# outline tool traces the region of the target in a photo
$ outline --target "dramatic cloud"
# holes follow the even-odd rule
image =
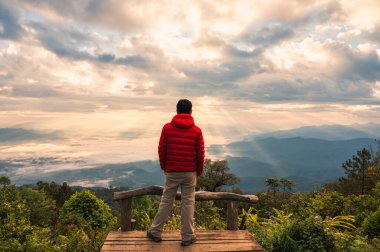
[[[207,144],[224,144],[253,133],[311,125],[329,124],[378,123],[380,103],[380,2],[375,0],[354,1],[326,0],[216,1],[169,1],[69,0],[65,1],[37,0],[3,0],[0,4],[0,127],[4,129],[0,136],[4,144],[0,148],[0,153],[9,157],[21,155],[33,156],[38,149],[54,157],[55,150],[65,156],[79,154],[91,163],[116,162],[156,158],[156,142],[162,126],[175,112],[175,104],[179,98],[186,97],[193,101],[195,121],[203,128]],[[58,139],[62,134],[66,139]]]
[[[16,40],[20,38],[23,32],[23,30],[20,24],[16,15],[12,10],[2,3],[0,1],[0,39],[9,39]]]

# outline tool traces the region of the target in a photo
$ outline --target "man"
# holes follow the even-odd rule
[[[159,141],[158,152],[161,169],[165,171],[165,182],[164,189],[160,204],[159,209],[147,234],[149,238],[156,242],[161,241],[161,236],[164,225],[171,211],[178,187],[181,186],[181,227],[182,245],[187,246],[195,242],[196,238],[193,225],[195,197],[195,188],[198,176],[203,173],[204,157],[204,142],[201,129],[194,124],[194,120],[192,116],[192,103],[186,99],[180,99],[177,104],[177,115],[174,116],[171,122],[164,125]]]

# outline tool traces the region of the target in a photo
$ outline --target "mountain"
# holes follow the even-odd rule
[[[373,139],[380,139],[380,124],[375,124],[345,126],[339,125],[310,126],[284,131],[279,131],[250,136],[240,141],[236,141],[225,145],[212,145],[207,148],[207,152],[228,160],[231,171],[240,177],[241,181],[237,186],[241,188],[244,193],[255,193],[259,190],[265,190],[265,179],[274,176],[287,178],[295,181],[295,191],[310,191],[329,181],[333,181],[345,174],[340,164],[353,157],[359,149],[372,147],[375,152],[379,144]],[[35,183],[40,180],[62,182],[66,181],[73,185],[90,186],[126,186],[130,188],[135,188],[154,184],[163,185],[164,176],[157,161],[148,160],[128,163],[99,165],[92,168],[65,170],[47,172],[23,173],[23,162],[8,162],[0,159],[0,175],[6,175],[11,177],[12,181],[19,185]],[[41,159],[37,162],[43,164],[49,160]]]
[[[375,139],[380,137],[380,124],[368,123],[370,124],[356,124],[347,126],[343,125],[330,125],[312,126],[308,126],[287,130],[277,131],[250,136],[246,140],[260,139],[267,138],[291,138],[295,137],[310,138],[328,140],[347,140],[359,138],[368,138]]]
[[[228,160],[231,171],[240,177],[241,181],[238,186],[245,192],[254,192],[265,189],[265,178],[274,176],[283,177],[293,180],[296,184],[295,190],[300,191],[309,191],[326,183],[344,175],[344,171],[341,167],[341,164],[353,156],[359,150],[363,148],[373,148],[375,151],[378,145],[375,140],[380,138],[380,124],[368,124],[364,125],[355,125],[349,126],[335,125],[313,126],[304,127],[283,131],[272,132],[250,136],[240,141],[233,142],[225,145],[211,145],[208,149],[208,153],[223,157]]]
[[[254,140],[249,142],[245,141],[232,143],[223,148],[236,155],[226,157],[229,163],[231,171],[241,178],[241,182],[238,186],[244,191],[253,192],[264,189],[261,183],[257,184],[258,180],[265,181],[265,178],[273,176],[284,177],[293,180],[296,184],[295,189],[299,191],[309,191],[329,181],[332,181],[344,175],[344,171],[341,167],[341,164],[353,156],[358,150],[372,146],[376,146],[376,142],[371,139],[358,139],[339,141],[330,141],[318,139],[297,138],[291,138],[279,139],[271,138]]]

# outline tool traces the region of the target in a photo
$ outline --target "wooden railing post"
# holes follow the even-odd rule
[[[131,223],[132,215],[131,217],[132,207],[132,197],[124,199],[121,200],[121,231],[128,231],[132,230]]]
[[[229,200],[228,202],[227,200],[227,230],[237,230],[238,228],[238,212],[237,203],[238,202]]]

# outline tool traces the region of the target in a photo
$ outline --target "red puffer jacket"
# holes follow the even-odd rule
[[[201,129],[195,125],[193,117],[189,114],[176,114],[170,123],[168,123],[163,127],[159,142],[158,151],[161,169],[167,172],[183,172],[196,171],[198,176],[203,173],[204,157],[204,142]]]

